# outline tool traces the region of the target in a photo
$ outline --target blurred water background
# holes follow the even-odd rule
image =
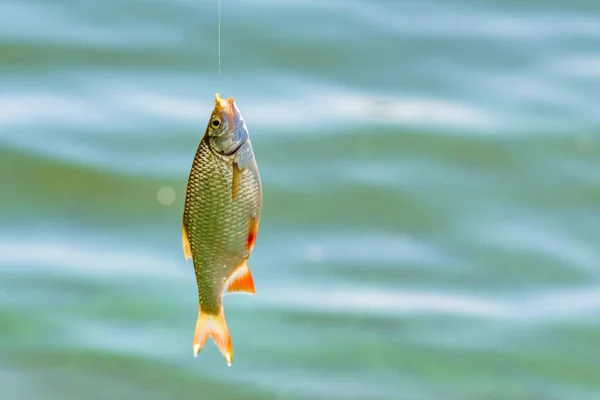
[[[485,0],[303,0],[222,0],[222,76],[217,74],[217,2],[202,0],[1,0],[0,5],[0,399],[164,399],[557,400],[600,399],[600,5],[599,1]],[[227,295],[225,308],[234,346],[234,363],[230,369],[211,341],[196,360],[190,348],[198,304],[192,264],[184,262],[180,234],[184,193],[193,156],[206,124],[217,92],[235,98],[247,122],[264,184],[264,206],[260,233],[250,266],[257,286],[257,296]]]

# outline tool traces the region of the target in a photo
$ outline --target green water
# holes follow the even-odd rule
[[[557,400],[600,399],[600,4],[596,1],[337,0],[317,1],[222,0],[221,80],[217,72],[217,2],[200,0],[116,0],[96,1],[2,0],[0,8],[0,399],[164,399]],[[263,180],[264,200],[261,229],[250,265],[258,294],[226,296],[225,310],[234,346],[234,365],[229,368],[212,342],[194,359],[192,337],[198,306],[192,263],[184,262],[180,234],[187,174],[217,93],[235,98],[247,122]]]

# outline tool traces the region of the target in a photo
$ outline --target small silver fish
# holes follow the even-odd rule
[[[233,98],[223,99],[216,93],[215,106],[204,135],[198,147],[189,176],[183,215],[182,240],[185,258],[193,260],[199,296],[199,311],[193,339],[193,352],[196,357],[211,336],[230,366],[233,359],[231,339],[224,315],[222,300],[223,294],[234,292],[255,293],[254,282],[247,264],[257,237],[262,203],[262,191],[261,182],[246,124]]]

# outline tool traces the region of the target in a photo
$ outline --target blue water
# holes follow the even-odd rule
[[[181,0],[56,1],[6,0],[0,3],[0,379],[1,399],[240,399],[557,400],[600,399],[600,5],[597,1],[333,0],[258,1],[222,0],[221,76],[217,64],[217,1]],[[234,346],[234,366],[228,367],[212,342],[194,359],[191,347],[197,309],[197,293],[192,264],[184,262],[180,234],[184,195],[191,162],[218,93],[235,98],[249,128],[263,181],[264,203],[259,236],[250,264],[258,295],[225,297],[225,311]]]

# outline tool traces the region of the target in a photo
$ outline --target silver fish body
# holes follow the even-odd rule
[[[223,311],[222,298],[226,292],[239,292],[254,293],[254,283],[247,264],[257,236],[262,202],[262,190],[260,177],[246,125],[232,98],[225,100],[216,95],[216,103],[204,136],[199,145],[192,166],[188,182],[183,217],[183,247],[186,258],[192,258],[197,282],[199,299],[199,310],[193,345],[194,356],[198,353],[211,336],[230,365],[232,361],[232,346]]]

